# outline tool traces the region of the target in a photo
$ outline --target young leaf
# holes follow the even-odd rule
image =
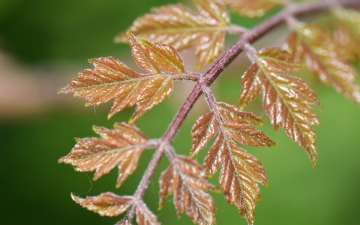
[[[292,55],[293,59],[299,62],[302,61],[302,57],[304,56],[306,60],[308,69],[310,70],[319,77],[321,81],[332,86],[337,91],[343,94],[348,98],[360,105],[360,89],[357,83],[357,73],[353,66],[348,63],[348,57],[343,57],[343,53],[334,40],[333,37],[329,31],[319,25],[313,24],[301,24],[297,26],[296,31],[289,36],[285,45],[285,49]]]
[[[210,190],[215,190],[217,189],[204,178],[202,169],[198,163],[190,158],[178,155],[168,168],[162,173],[159,180],[160,186],[160,204],[159,208],[161,208],[167,196],[168,196],[174,193],[174,203],[179,217],[184,212],[184,210],[194,223],[201,224],[212,224],[215,222],[214,213],[215,206],[211,196],[203,191]]]
[[[308,104],[314,104],[319,105],[315,92],[310,89],[303,80],[287,75],[286,72],[299,68],[298,64],[292,62],[290,54],[278,48],[267,48],[255,54],[256,61],[244,74],[242,77],[243,88],[240,97],[239,106],[244,107],[259,94],[259,87],[261,86],[263,93],[263,99],[262,104],[271,121],[276,131],[281,125],[290,137],[306,150],[314,166],[316,165],[317,159],[315,140],[315,132],[312,127],[319,124],[318,119],[313,109]],[[255,80],[259,80],[259,82],[252,82]]]
[[[84,199],[75,196],[75,195],[71,194],[72,199],[77,203],[83,207],[95,212],[102,216],[116,216],[121,214],[125,212],[133,203],[133,197],[131,196],[119,196],[109,192],[105,193],[100,194],[102,195],[92,197],[88,197]]]
[[[192,12],[180,4],[172,5],[167,5],[155,8],[153,13],[145,15],[137,19],[129,29],[133,33],[137,36],[152,41],[170,45],[179,50],[191,47],[196,47],[197,64],[195,66],[196,70],[211,62],[219,56],[223,50],[225,34],[230,27],[230,19],[225,7],[209,0],[196,0],[196,5],[200,14]],[[125,31],[119,34],[115,39],[118,42],[128,42]]]
[[[123,63],[112,57],[93,59],[89,61],[94,64],[94,69],[87,69],[79,73],[78,77],[73,79],[69,85],[59,91],[62,93],[68,93],[73,92],[75,96],[78,96],[87,100],[86,106],[103,104],[114,97],[114,102],[109,114],[109,118],[126,107],[130,107],[136,104],[136,108],[134,113],[130,120],[131,123],[136,121],[145,112],[169,97],[173,88],[173,80],[175,74],[184,74],[184,69],[183,62],[175,49],[167,45],[152,43],[142,39],[138,40],[130,33],[128,33],[128,38],[132,48],[132,53],[135,60],[139,66],[151,74],[140,74],[130,69]]]
[[[218,136],[207,154],[204,165],[206,172],[213,175],[221,164],[222,168],[219,182],[224,192],[225,197],[230,204],[235,204],[239,209],[240,214],[247,219],[249,225],[254,223],[255,204],[260,198],[259,188],[257,182],[267,185],[267,182],[264,170],[258,159],[248,153],[243,149],[237,146],[234,140],[246,145],[257,146],[272,146],[276,144],[260,131],[255,130],[251,125],[262,125],[263,121],[251,113],[238,110],[236,107],[222,102],[215,102],[216,107],[212,112],[208,113],[196,120],[192,130],[193,140],[193,146],[191,152],[192,155],[197,154],[217,133]]]
[[[83,172],[96,170],[93,180],[96,180],[105,174],[106,174],[118,164],[119,173],[116,186],[119,187],[126,178],[136,169],[139,158],[143,150],[145,149],[148,138],[139,130],[135,126],[124,123],[117,123],[114,125],[115,129],[109,129],[93,126],[94,131],[102,137],[100,138],[89,138],[77,139],[77,143],[69,154],[59,159],[59,162],[70,164],[76,167],[75,170]]]
[[[231,10],[245,17],[253,18],[254,17],[260,17],[264,15],[267,12],[275,7],[281,3],[281,1],[271,0],[220,0],[215,0],[221,4],[225,4],[229,6]]]

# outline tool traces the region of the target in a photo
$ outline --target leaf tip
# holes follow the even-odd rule
[[[62,158],[58,159],[58,163],[64,163],[64,157],[60,157]]]
[[[264,121],[260,119],[258,119],[257,121],[256,119],[255,125],[257,125],[261,126],[265,125],[265,121]]]
[[[222,191],[222,189],[218,187],[216,187],[216,188],[212,190],[216,193],[221,193]]]
[[[312,167],[315,168],[316,167],[318,162],[317,159],[318,158],[316,158],[312,160]]]
[[[246,106],[246,104],[242,101],[240,100],[238,103],[238,109],[240,110],[244,110],[244,109]]]
[[[135,113],[134,113],[131,118],[130,118],[128,123],[130,124],[134,124],[136,121],[140,116],[139,114]]]
[[[81,204],[83,200],[83,199],[76,196],[72,193],[70,193],[71,199],[77,203],[81,205]]]
[[[57,94],[62,94],[66,93],[64,89],[62,88],[58,90],[57,89]]]
[[[114,37],[113,41],[116,43],[126,43],[128,42],[127,33],[128,32],[130,31],[128,30],[126,31],[120,32],[119,34]]]
[[[98,133],[99,127],[95,125],[94,126],[93,124],[92,129],[95,133]],[[77,141],[77,140],[76,139],[76,141]]]
[[[274,147],[276,144],[276,142],[275,142],[271,140],[270,140],[268,144],[266,145],[269,147]]]

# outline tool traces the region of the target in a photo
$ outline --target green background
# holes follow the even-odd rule
[[[75,172],[71,166],[57,163],[58,159],[68,153],[75,143],[74,137],[94,136],[90,126],[95,125],[110,127],[116,122],[126,121],[130,118],[133,108],[125,110],[109,120],[106,119],[110,104],[95,108],[83,108],[84,100],[77,100],[78,107],[55,103],[47,110],[15,117],[0,117],[0,224],[8,225],[31,224],[71,224],[102,225],[113,224],[122,217],[113,218],[101,217],[94,213],[82,208],[70,199],[71,192],[80,197],[93,196],[108,191],[120,194],[133,194],[154,150],[145,151],[141,158],[136,172],[126,180],[121,188],[115,189],[115,183],[117,174],[115,170],[95,182],[91,180],[93,172],[83,173]],[[258,102],[250,107],[267,122],[267,126],[259,127],[278,144],[272,148],[245,148],[252,154],[260,158],[266,170],[270,186],[261,188],[262,201],[256,207],[256,224],[298,225],[309,224],[360,224],[360,143],[359,138],[360,118],[360,108],[331,89],[313,82],[323,109],[317,110],[322,126],[316,127],[319,162],[317,167],[313,168],[304,150],[290,140],[282,129],[274,133]],[[143,1],[139,0],[126,1],[120,0],[93,1],[77,0],[50,1],[0,0],[0,50],[10,54],[29,69],[52,65],[80,65],[83,69],[91,66],[85,63],[88,58],[112,55],[129,61],[130,51],[126,45],[113,44],[112,40],[115,35],[129,26],[136,17],[146,12],[152,7],[166,2],[162,0]],[[183,82],[175,86],[173,97],[151,110],[138,121],[137,126],[151,138],[157,138],[161,136],[182,103],[181,94],[188,84]],[[171,198],[168,198],[163,210],[158,211],[158,176],[168,166],[168,161],[164,156],[145,195],[145,201],[163,224],[193,224],[185,214],[178,221]],[[214,85],[213,89],[218,100],[236,104],[240,88],[239,77],[246,68],[233,66]],[[216,205],[216,218],[219,225],[246,224],[245,220],[237,213],[237,209],[228,205],[222,194],[213,193]],[[195,119],[207,110],[204,104],[199,104],[188,117],[174,142],[175,150],[188,155],[191,146],[190,129]],[[197,158],[201,163],[205,154],[204,150]],[[212,183],[217,184],[217,176],[211,179]]]

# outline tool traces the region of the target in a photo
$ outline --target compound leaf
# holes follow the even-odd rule
[[[137,19],[129,29],[133,33],[137,36],[155,42],[170,45],[179,50],[191,47],[196,47],[197,64],[195,65],[195,69],[199,69],[219,56],[223,50],[225,34],[230,27],[230,19],[225,7],[219,4],[209,0],[195,0],[199,13],[194,13],[180,4],[162,6],[153,10],[153,13],[147,14]],[[125,31],[119,34],[115,39],[118,42],[128,42]]]
[[[184,69],[183,62],[175,49],[168,45],[152,43],[142,39],[138,40],[130,33],[128,33],[128,39],[131,44],[133,57],[137,64],[150,74],[140,74],[134,71],[115,58],[111,57],[99,58],[90,60],[94,65],[94,69],[87,69],[79,73],[78,77],[73,79],[69,85],[59,91],[62,93],[68,93],[73,92],[75,96],[83,98],[87,100],[86,106],[103,104],[114,97],[114,102],[109,114],[109,118],[126,107],[130,107],[136,104],[135,111],[129,122],[134,122],[145,112],[169,97],[173,89],[173,82],[175,75],[184,74]]]
[[[265,110],[269,117],[276,131],[279,127],[283,127],[290,138],[299,143],[307,152],[314,166],[317,164],[315,137],[316,134],[312,126],[320,124],[314,110],[309,104],[314,104],[319,105],[315,92],[310,89],[303,80],[287,75],[286,72],[300,68],[298,64],[293,62],[289,53],[278,48],[267,48],[255,54],[256,61],[244,74],[242,77],[243,84],[252,84],[243,86],[239,102],[241,106],[247,105],[247,103],[258,95],[259,91],[252,91],[262,88],[263,94],[263,99],[262,103]],[[260,82],[251,82],[257,80]]]
[[[299,62],[305,57],[308,69],[318,76],[323,83],[330,85],[337,91],[343,94],[348,98],[360,105],[360,89],[357,83],[357,73],[353,66],[349,64],[348,57],[343,57],[344,54],[342,50],[334,40],[333,36],[329,31],[317,24],[309,24],[305,23],[297,26],[296,31],[290,34],[285,45],[285,49],[292,55],[293,59]]]
[[[161,175],[159,180],[160,186],[160,208],[161,208],[167,196],[174,194],[174,203],[179,217],[184,212],[184,210],[194,223],[201,224],[212,224],[215,222],[214,213],[215,208],[214,203],[210,195],[204,192],[208,190],[215,190],[217,189],[204,178],[204,173],[200,165],[194,160],[188,157],[177,155],[173,162],[171,164]]]
[[[102,137],[100,138],[89,137],[89,138],[77,139],[77,143],[69,154],[59,159],[59,162],[70,164],[76,167],[75,170],[83,172],[96,170],[94,176],[94,180],[96,180],[118,165],[118,169],[119,173],[117,181],[117,187],[119,187],[124,180],[136,169],[139,158],[146,145],[148,138],[139,130],[135,126],[124,123],[115,123],[115,129],[109,129],[93,126],[94,131]]]
[[[102,195],[91,197],[87,197],[84,199],[75,196],[75,195],[71,194],[72,199],[77,203],[83,207],[95,212],[102,216],[116,216],[121,214],[125,212],[133,203],[133,197],[131,196],[119,196],[109,192],[105,193],[100,194]]]

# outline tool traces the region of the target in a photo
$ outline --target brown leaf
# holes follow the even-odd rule
[[[360,105],[360,89],[357,83],[357,78],[358,76],[356,71],[351,64],[348,63],[348,57],[343,57],[342,50],[339,49],[337,44],[334,40],[332,35],[328,30],[316,24],[305,24],[307,23],[297,26],[296,33],[294,32],[290,35],[284,48],[291,53],[289,54],[296,55],[294,59],[298,61],[302,61],[302,58],[295,58],[304,56],[307,63],[307,68],[320,78],[320,80],[326,84],[330,85],[337,91],[343,94],[348,98]]]
[[[133,204],[133,200],[132,196],[119,196],[109,192],[105,193],[100,194],[102,195],[92,197],[88,197],[84,199],[75,196],[75,195],[71,194],[72,199],[77,203],[83,207],[89,209],[87,210],[93,211],[101,215],[102,216],[115,216],[119,215],[123,213]]]
[[[204,191],[209,190],[215,190],[217,189],[204,178],[202,169],[197,162],[188,157],[178,155],[172,163],[161,175],[159,180],[160,184],[160,208],[161,208],[167,196],[168,196],[174,193],[174,203],[179,217],[184,212],[184,210],[194,223],[201,224],[211,224],[215,223],[214,212],[215,207],[211,196]]]
[[[224,193],[225,197],[230,204],[235,204],[238,208],[241,215],[246,218],[249,225],[253,225],[254,221],[255,208],[256,202],[260,200],[260,190],[257,183],[258,182],[264,185],[268,183],[266,178],[264,169],[258,159],[248,153],[243,149],[237,146],[236,143],[226,136],[226,134],[220,134],[211,148],[205,160],[204,167],[211,174],[215,173],[221,163],[222,167],[220,174],[219,182]]]
[[[152,43],[143,39],[137,40],[135,36],[128,32],[127,36],[131,45],[134,59],[139,66],[146,71],[150,72],[150,74],[140,74],[132,70],[115,58],[111,57],[99,58],[90,60],[94,65],[94,69],[87,69],[79,73],[78,77],[73,79],[69,85],[59,91],[59,93],[68,93],[73,92],[75,96],[83,98],[87,100],[86,106],[103,104],[114,97],[114,102],[107,118],[109,118],[126,107],[131,107],[136,104],[135,112],[130,119],[131,123],[135,122],[145,112],[169,97],[172,92],[174,75],[183,75],[185,71],[182,60],[174,48],[168,45]]]
[[[148,208],[144,203],[144,202],[141,201],[136,203],[136,212],[137,218],[136,216],[136,221],[138,225],[160,225],[160,223],[157,218]]]
[[[115,129],[109,129],[93,126],[94,131],[102,137],[100,138],[89,138],[77,139],[77,143],[69,154],[59,159],[59,163],[65,163],[70,164],[76,167],[75,170],[83,172],[96,170],[93,180],[96,180],[105,174],[106,174],[118,164],[119,175],[117,181],[117,187],[119,187],[126,178],[136,169],[139,158],[143,150],[145,149],[148,138],[139,130],[135,126],[124,123],[117,123],[114,125]]]
[[[113,98],[114,98],[114,102],[109,114],[109,118],[126,107],[130,107],[136,104],[135,112],[129,122],[134,122],[144,113],[155,105],[168,98],[172,91],[173,87],[173,77],[166,75],[141,75],[132,70],[116,59],[112,57],[103,58],[93,59],[90,62],[94,64],[95,68],[82,71],[77,78],[74,78],[71,83],[60,91],[62,93],[67,93],[74,92],[76,96],[86,99],[88,102],[86,106],[103,104]]]
[[[225,4],[229,6],[231,10],[245,17],[253,18],[254,17],[260,17],[264,15],[267,12],[277,6],[281,4],[282,1],[270,0],[219,0],[215,0],[221,4]]]
[[[209,0],[197,0],[196,5],[200,14],[192,12],[180,4],[163,6],[154,9],[153,13],[145,15],[137,19],[129,29],[136,36],[155,42],[170,45],[179,50],[191,47],[196,47],[197,63],[194,68],[198,69],[211,62],[220,55],[224,46],[224,37],[227,31],[230,27],[230,19],[225,7]],[[127,42],[126,32],[122,32],[114,39],[118,42]]]
[[[239,105],[247,105],[248,102],[256,97],[254,93],[244,88],[250,87],[252,90],[262,88],[263,92],[263,106],[270,119],[276,131],[281,125],[290,137],[307,151],[314,166],[315,166],[317,161],[316,154],[315,137],[316,133],[311,127],[320,123],[313,109],[308,104],[314,104],[319,105],[315,92],[310,89],[303,80],[289,76],[284,73],[297,68],[300,66],[293,62],[289,53],[277,48],[267,48],[256,54],[256,64],[252,65],[243,75],[242,80],[245,83],[256,79],[260,81],[249,86],[243,87],[240,97]]]

